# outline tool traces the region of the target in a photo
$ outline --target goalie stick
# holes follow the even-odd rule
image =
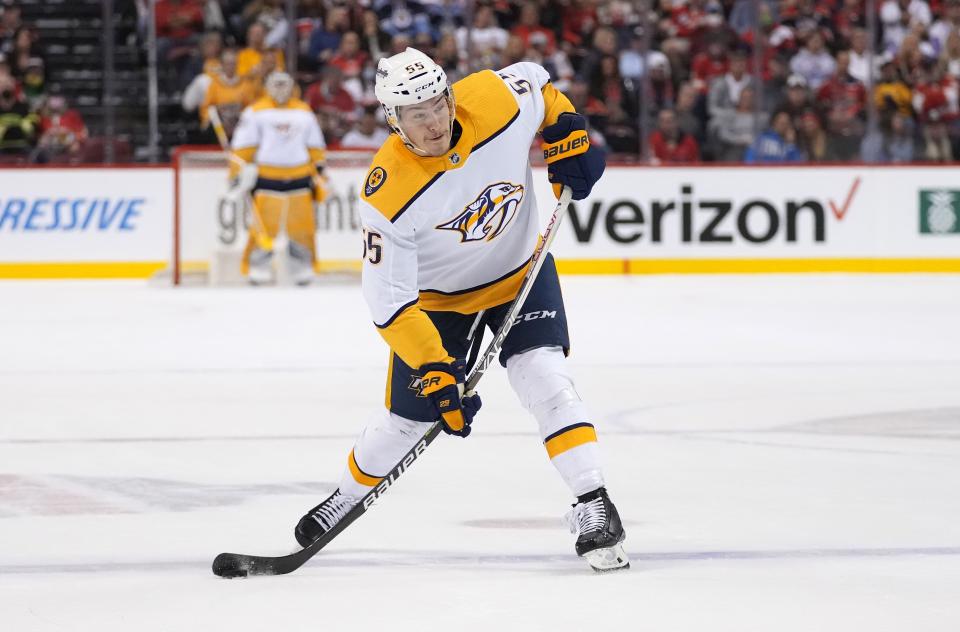
[[[264,251],[274,251],[274,241],[269,235],[259,210],[248,190],[243,197],[246,206],[250,208],[256,226],[253,233],[255,244]],[[215,105],[209,105],[207,111],[208,117],[222,150],[228,154],[228,160],[234,161],[234,157],[230,155],[231,145],[221,118]],[[280,225],[285,228],[285,222]]]
[[[366,512],[424,452],[440,433],[442,424],[439,420],[434,422],[423,436],[375,487],[370,490],[347,514],[328,531],[308,546],[292,554],[274,557],[221,552],[214,560],[212,566],[213,573],[221,577],[231,578],[252,575],[277,575],[286,574],[296,570],[328,544],[348,526]],[[522,281],[520,289],[498,331],[465,381],[465,394],[472,394],[479,381],[494,361],[538,275],[572,195],[571,188],[564,186],[561,195],[544,231],[542,238],[531,258],[531,264]]]

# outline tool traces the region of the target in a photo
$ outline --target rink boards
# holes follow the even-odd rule
[[[554,247],[562,272],[580,274],[880,272],[960,272],[960,183],[955,166],[760,167],[706,166],[693,168],[610,167],[589,198],[571,204]],[[4,169],[0,174],[0,278],[145,278],[170,265],[173,246],[174,171],[161,167]],[[181,218],[185,261],[202,260],[213,248],[238,247],[245,235],[235,216],[218,204],[225,176],[215,170],[185,172],[179,185],[192,202]],[[367,170],[347,167],[331,174],[335,191],[318,211],[317,243],[322,265],[359,265],[360,229],[357,210],[358,192]],[[543,169],[534,169],[534,189],[543,216],[551,211],[553,196]]]

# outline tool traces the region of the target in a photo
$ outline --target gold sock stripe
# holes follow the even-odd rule
[[[595,428],[590,423],[579,423],[565,428],[551,435],[544,440],[544,444],[549,456],[551,459],[564,452],[583,444],[590,442],[596,442],[597,438]]]
[[[361,470],[356,462],[354,452],[352,449],[348,458],[348,465],[352,475],[357,482],[362,485],[372,487],[380,483],[383,477],[374,477],[367,474]]]

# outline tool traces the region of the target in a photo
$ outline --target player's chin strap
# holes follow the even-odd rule
[[[368,510],[422,454],[441,432],[442,421],[438,420],[432,424],[423,436],[367,494],[330,529],[307,547],[290,555],[274,557],[229,553],[222,553],[215,558],[212,567],[214,574],[226,578],[243,577],[250,575],[276,575],[289,573],[297,569],[335,538],[344,529]],[[534,253],[519,290],[494,338],[487,347],[478,365],[472,368],[465,382],[465,394],[472,394],[478,383],[498,354],[541,269],[572,196],[572,190],[564,185],[559,199]]]

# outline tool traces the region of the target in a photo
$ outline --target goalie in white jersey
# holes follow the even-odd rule
[[[325,195],[322,175],[325,161],[325,142],[315,115],[307,104],[295,96],[295,81],[287,73],[275,72],[266,79],[266,95],[245,109],[233,137],[230,161],[231,196],[240,197],[251,193],[253,219],[240,270],[255,284],[273,282],[274,241],[282,229],[289,238],[288,252],[277,254],[281,257],[289,256],[293,279],[299,284],[306,284],[312,279],[316,262],[314,202],[321,202]]]
[[[385,414],[362,432],[348,458],[337,491],[305,515],[294,530],[299,543],[305,547],[337,523],[416,443],[434,420],[442,419],[446,432],[466,437],[480,404],[479,395],[464,396],[465,364],[476,331],[497,330],[518,291],[538,241],[539,227],[529,156],[530,145],[541,130],[550,178],[558,195],[562,184],[572,187],[574,200],[585,198],[604,168],[602,153],[589,147],[584,118],[576,114],[569,100],[549,83],[549,74],[537,64],[519,63],[499,71],[481,71],[449,87],[443,70],[421,51],[409,49],[379,62],[375,90],[394,133],[374,157],[360,203],[364,245],[363,290],[376,326],[392,350],[387,380]],[[595,429],[590,416],[575,389],[565,358],[570,346],[556,266],[549,254],[499,354],[514,391],[536,419],[548,456],[577,500],[567,518],[577,536],[576,551],[600,571],[629,566],[622,544],[625,536],[620,518],[605,489]]]

